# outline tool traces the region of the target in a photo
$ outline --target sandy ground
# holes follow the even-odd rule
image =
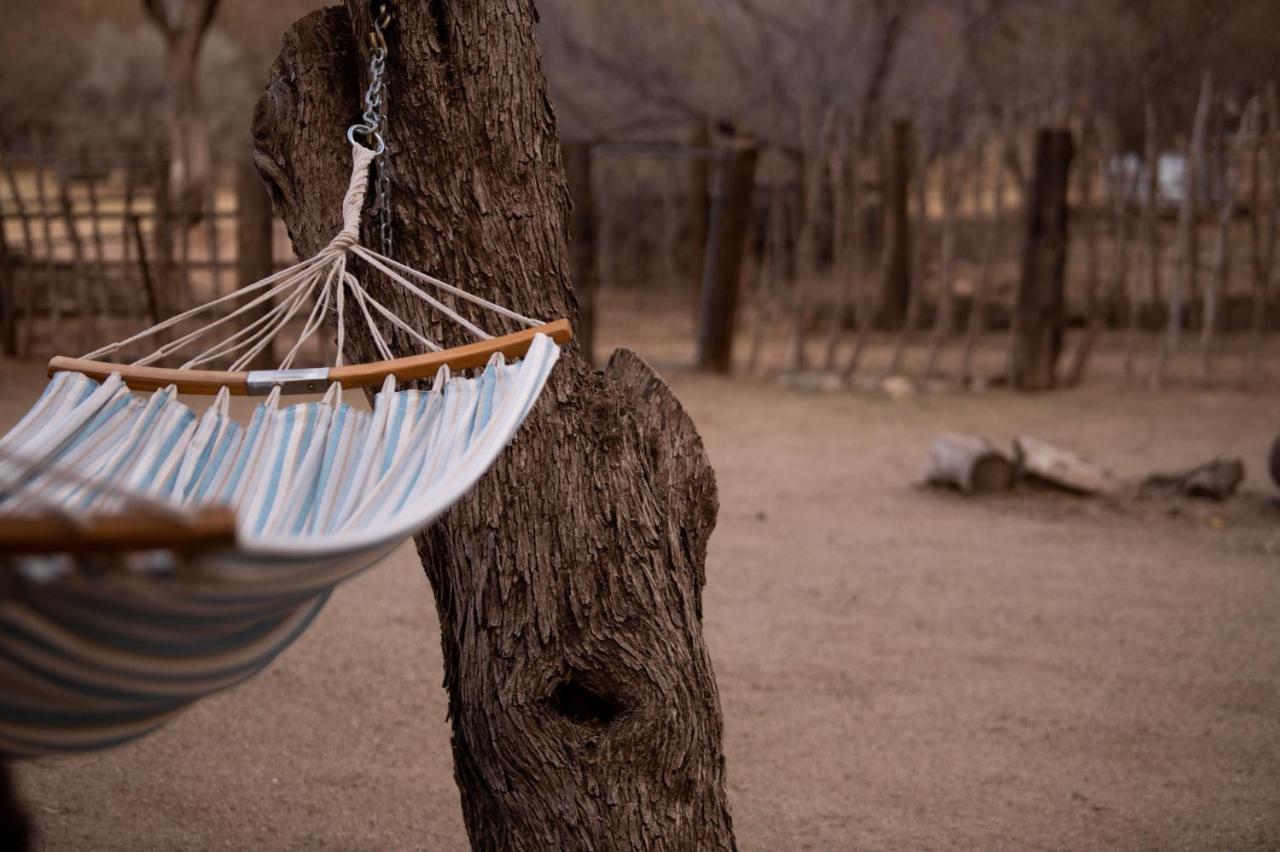
[[[1280,426],[1280,396],[1227,391],[1121,391],[1114,383],[1046,396],[940,393],[893,400],[877,394],[803,394],[760,379],[721,380],[668,371],[704,436],[719,477],[722,509],[709,556],[705,627],[723,699],[731,804],[742,849],[1268,849],[1280,844],[1280,516],[1263,475],[1264,448]],[[106,754],[23,764],[19,781],[38,821],[43,849],[465,849],[466,841],[452,776],[436,621],[427,584],[408,549],[340,591],[312,629],[265,674],[240,688],[205,701],[156,735]],[[980,431],[1002,441],[1023,432],[1087,452],[1127,476],[1235,452],[1250,468],[1244,494],[1224,507],[1130,501],[1115,505],[1031,492],[973,501],[915,486],[928,440],[943,429]],[[0,422],[11,423],[39,393],[39,368],[0,371]]]

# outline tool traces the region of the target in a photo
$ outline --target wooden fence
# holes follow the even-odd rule
[[[0,152],[0,345],[6,355],[28,358],[56,354],[78,354],[127,335],[172,314],[231,291],[241,282],[255,280],[292,261],[281,224],[272,220],[269,198],[247,163],[217,163],[201,209],[180,215],[170,207],[166,166],[163,156],[54,148],[36,138],[20,152]]]
[[[800,151],[764,148],[754,178],[754,201],[742,246],[746,261],[741,280],[719,285],[698,261],[718,255],[706,212],[740,190],[732,175],[730,149],[722,139],[715,158],[675,156],[680,150],[596,143],[592,191],[598,256],[589,260],[603,289],[637,289],[652,304],[673,300],[722,305],[707,287],[742,287],[734,365],[738,370],[815,376],[844,383],[875,385],[893,375],[916,382],[978,387],[1008,381],[1017,356],[1019,292],[1038,260],[1029,257],[1036,129],[979,125],[950,133],[924,132],[909,118],[871,129],[832,115]],[[1058,179],[1066,200],[1063,269],[1043,280],[1062,291],[1043,307],[1048,375],[1026,386],[1074,385],[1103,375],[1136,385],[1254,383],[1278,380],[1275,330],[1280,327],[1280,128],[1273,97],[1249,102],[1215,125],[1218,130],[1159,131],[1149,119],[1143,150],[1127,154],[1103,119],[1075,119]],[[699,339],[725,317],[703,316],[699,323]]]

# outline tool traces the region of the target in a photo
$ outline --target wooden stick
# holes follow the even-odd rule
[[[50,309],[50,340],[61,341],[61,281],[55,267],[55,252],[52,235],[52,215],[46,187],[46,165],[44,154],[42,137],[38,133],[32,138],[36,161],[36,189],[44,251],[43,264],[47,277],[43,288],[49,301]]]
[[[855,128],[852,143],[850,187],[851,231],[849,246],[849,274],[852,278],[853,295],[857,326],[857,334],[852,352],[841,376],[845,382],[851,381],[858,372],[873,325],[876,308],[873,288],[864,273],[862,244],[866,222],[866,206],[863,201],[860,180],[860,168],[867,131],[863,124],[863,117],[859,115]],[[878,138],[879,134],[874,132],[870,138]]]
[[[1129,210],[1140,179],[1140,174],[1127,175],[1117,168],[1119,147],[1117,129],[1108,122],[1099,125],[1099,155],[1097,165],[1102,176],[1113,232],[1107,304],[1117,307],[1122,300],[1128,276],[1129,246]],[[1104,312],[1099,294],[1095,291],[1089,293],[1087,327],[1075,352],[1065,382],[1067,386],[1078,386],[1083,380],[1091,354],[1104,324]],[[1091,288],[1096,288],[1096,282],[1091,282]]]
[[[111,315],[111,305],[107,285],[105,248],[100,218],[100,210],[96,179],[87,149],[83,147],[80,150],[80,163],[85,176],[91,229],[91,241],[93,248],[93,288],[98,314],[96,326],[101,330]]]
[[[8,245],[5,220],[0,216],[0,352],[9,357],[17,356],[16,327],[16,276],[14,272],[15,263],[12,258]]]
[[[941,260],[938,307],[926,357],[920,376],[920,381],[927,381],[932,377],[943,345],[954,330],[954,300],[953,285],[956,244],[955,227],[960,193],[965,177],[963,173],[957,175],[956,156],[964,157],[964,152],[942,157],[942,175],[943,217],[941,243]],[[964,162],[963,158],[959,166],[963,170]]]
[[[830,371],[835,369],[837,351],[851,299],[854,272],[849,255],[848,213],[850,197],[848,186],[849,163],[851,146],[851,130],[848,121],[838,121],[835,133],[835,142],[828,153],[828,173],[832,207],[831,239],[832,243],[832,268],[838,281],[837,300],[829,323],[823,369]]]
[[[978,338],[986,329],[985,315],[992,274],[995,253],[1004,227],[1004,200],[1006,169],[1005,157],[997,157],[992,202],[992,213],[985,232],[979,272],[967,325],[966,337],[960,372],[960,382],[966,385],[973,382],[973,361]],[[978,209],[981,210],[981,196],[985,184],[987,143],[985,139],[981,145],[983,153],[976,180],[977,184]]]
[[[1154,385],[1159,386],[1167,376],[1170,362],[1178,353],[1185,299],[1196,290],[1198,271],[1198,236],[1196,204],[1199,185],[1199,175],[1210,108],[1214,90],[1212,72],[1206,68],[1202,75],[1199,95],[1185,161],[1184,190],[1179,220],[1179,266],[1170,295],[1168,325],[1152,379]]]
[[[752,327],[747,369],[748,374],[757,372],[767,321],[773,317],[776,282],[782,278],[778,270],[784,227],[780,198],[782,191],[776,184],[769,189],[762,229],[764,237],[761,257],[756,270],[755,308],[752,314]]]
[[[1239,127],[1225,155],[1227,159],[1223,167],[1220,208],[1218,214],[1218,228],[1214,257],[1213,275],[1204,295],[1198,370],[1200,383],[1207,383],[1210,377],[1212,352],[1218,321],[1219,305],[1226,288],[1231,264],[1231,253],[1229,244],[1231,223],[1236,209],[1235,193],[1239,161],[1244,152],[1244,146],[1255,129],[1258,101],[1253,99],[1241,119]]]
[[[432,353],[370,363],[329,368],[323,376],[307,375],[311,388],[283,384],[289,373],[312,373],[312,371],[281,371],[279,376],[285,393],[311,393],[323,391],[328,384],[337,382],[348,388],[379,387],[390,374],[402,382],[432,378],[445,365],[455,372],[484,366],[494,354],[501,352],[507,359],[524,356],[537,333],[548,335],[560,346],[567,345],[573,336],[567,320],[561,319],[533,328],[476,343]],[[179,393],[207,395],[215,394],[225,387],[233,395],[249,395],[256,390],[251,385],[249,372],[174,369],[127,365],[58,356],[49,361],[48,375],[64,371],[78,372],[101,382],[114,373],[119,373],[128,387],[141,391],[152,391],[175,385]]]
[[[32,518],[0,516],[0,554],[9,556],[57,553],[87,554],[92,555],[161,549],[188,552],[216,550],[233,547],[236,542],[236,518],[228,508],[216,507],[202,510],[188,518],[176,519],[142,513],[98,517],[79,524],[58,518]]]
[[[94,312],[89,303],[88,277],[86,268],[84,247],[78,230],[68,181],[65,170],[66,164],[65,158],[60,158],[56,170],[58,184],[57,186],[60,210],[68,240],[72,248],[74,285],[78,316],[79,345],[82,350],[90,348],[93,337],[92,325]]]
[[[3,172],[14,201],[15,211],[20,224],[23,241],[25,275],[24,286],[25,303],[23,316],[22,337],[18,350],[20,355],[25,356],[29,354],[33,343],[35,316],[34,302],[37,290],[34,274],[35,253],[33,229],[17,178],[7,159],[0,157],[0,168]]]
[[[821,188],[835,120],[835,109],[829,106],[824,112],[816,133],[806,127],[802,180],[803,192],[802,215],[797,242],[797,272],[793,285],[791,355],[791,369],[798,372],[808,368],[806,348],[810,306],[806,291],[814,285],[813,279],[817,271],[817,221],[821,205]],[[802,117],[809,117],[811,110],[802,110]]]
[[[1153,306],[1159,304],[1161,297],[1161,271],[1162,257],[1157,206],[1159,202],[1159,142],[1156,107],[1149,95],[1144,102],[1144,190],[1142,216],[1149,301]],[[1124,383],[1130,384],[1136,372],[1136,347],[1142,302],[1138,287],[1132,285],[1128,290],[1129,297],[1124,362]]]
[[[923,134],[917,134],[916,165],[912,177],[916,217],[912,246],[911,290],[904,320],[899,331],[890,364],[884,375],[889,376],[901,372],[909,339],[917,324],[923,299],[924,267],[927,260],[927,246],[929,233],[927,209],[927,191],[929,164],[929,145]]]
[[[1249,341],[1244,367],[1243,384],[1251,386],[1256,380],[1260,364],[1261,339],[1265,324],[1269,297],[1280,284],[1280,254],[1277,250],[1277,239],[1280,234],[1280,104],[1276,84],[1272,80],[1266,90],[1266,147],[1270,193],[1264,256],[1265,278],[1255,280]]]

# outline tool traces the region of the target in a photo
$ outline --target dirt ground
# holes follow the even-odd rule
[[[1280,512],[1264,473],[1264,451],[1280,426],[1280,395],[1223,390],[1121,390],[1115,382],[1046,396],[948,392],[894,398],[868,393],[806,394],[763,379],[722,380],[666,370],[704,436],[718,476],[722,509],[710,550],[705,604],[706,632],[722,695],[731,803],[742,849],[1275,849],[1280,843]],[[23,764],[19,779],[47,850],[258,849],[466,849],[452,775],[436,620],[427,583],[408,548],[340,591],[312,629],[265,674],[230,693],[210,698],[152,737],[105,754]],[[1025,433],[1080,450],[1129,477],[1231,453],[1244,457],[1249,471],[1242,495],[1224,506],[1128,501],[1109,503],[1026,492],[978,501],[917,486],[928,441],[941,430],[977,431],[1001,441]],[[39,393],[40,369],[0,370],[0,424],[9,425]],[[682,354],[681,347],[648,346],[640,347],[662,364]]]

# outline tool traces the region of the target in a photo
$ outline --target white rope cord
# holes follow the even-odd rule
[[[385,360],[392,360],[394,356],[391,352],[367,307],[365,302],[363,289],[350,273],[343,273],[347,283],[351,288],[357,303],[365,319],[376,347],[381,357]]]
[[[260,341],[267,332],[267,326],[289,307],[295,294],[291,295],[254,321],[230,337],[223,340],[214,346],[183,364],[182,369],[195,368],[218,358],[228,356]],[[234,342],[248,334],[248,338],[238,343]]]
[[[150,354],[134,361],[134,366],[144,366],[182,349],[214,328],[239,317],[283,292],[304,285],[313,271],[308,270],[277,285],[267,292],[233,312],[176,340],[162,346]]]
[[[324,260],[321,256],[317,256],[290,267],[252,284],[156,324],[126,339],[108,344],[83,356],[86,359],[93,360],[108,355],[195,316],[220,304],[237,299],[277,282],[283,277],[295,274]]]
[[[243,354],[229,367],[232,372],[244,370],[253,359],[265,349],[301,309],[306,300],[311,296],[319,285],[320,276],[316,275],[305,288],[298,291],[291,306],[284,316],[277,321],[271,328],[269,333],[251,349]]]
[[[219,342],[209,349],[192,358],[182,365],[182,369],[190,369],[200,366],[218,358],[227,356],[259,341],[268,325],[283,312],[287,309],[294,294],[291,295],[276,305],[257,319],[231,336]],[[236,342],[247,335],[246,339]]]
[[[313,334],[323,321],[324,314],[331,297],[331,276],[326,281],[304,326],[293,346],[279,364],[279,370],[289,369],[302,346]]]
[[[334,366],[339,367],[344,366],[345,356],[345,289],[344,284],[346,272],[346,260],[345,255],[339,262],[338,284],[335,299],[337,331],[336,336],[336,350]]]
[[[345,325],[348,289],[373,339],[373,344],[380,357],[388,361],[395,357],[378,324],[378,315],[430,352],[443,351],[441,346],[413,327],[370,293],[348,270],[348,259],[352,254],[480,340],[490,340],[494,336],[466,318],[440,298],[418,286],[417,282],[529,327],[538,327],[542,323],[412,268],[359,244],[361,214],[369,183],[370,165],[376,157],[375,150],[353,143],[351,179],[342,203],[342,227],[332,240],[314,256],[249,285],[156,324],[128,338],[100,348],[84,356],[87,360],[105,357],[229,302],[248,299],[233,311],[162,345],[132,363],[138,366],[153,364],[190,346],[210,332],[244,318],[256,310],[264,312],[226,338],[188,358],[180,369],[192,369],[235,354],[230,370],[241,371],[289,326],[307,304],[312,305],[301,331],[281,363],[281,369],[291,368],[306,342],[316,334],[329,310],[336,312],[337,336],[334,366],[343,366],[347,361]],[[261,306],[277,301],[265,311]]]
[[[355,245],[352,249],[353,253],[371,262],[375,260],[392,267],[401,272],[415,277],[430,285],[498,314],[530,327],[541,326],[542,322],[528,317],[424,273],[378,253],[362,245]],[[423,298],[427,298],[415,287],[399,277],[398,281]]]
[[[354,287],[359,289],[361,300],[371,306],[396,327],[402,330],[422,345],[429,351],[436,352],[442,351],[443,347],[428,338],[410,326],[371,295],[368,290],[352,277],[351,282]]]
[[[492,339],[493,336],[464,318],[441,301],[424,292],[382,262],[379,256],[359,246],[353,248],[353,253],[360,257],[393,281],[400,284],[414,294],[482,340]]]

